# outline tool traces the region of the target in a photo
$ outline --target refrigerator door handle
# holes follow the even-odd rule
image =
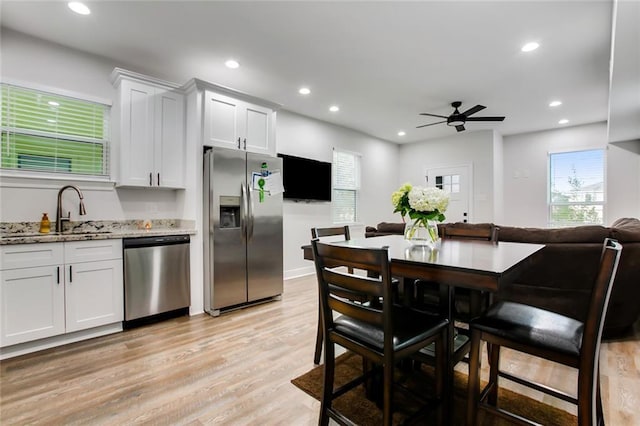
[[[248,217],[247,208],[247,195],[245,185],[244,183],[241,183],[241,196],[240,207],[241,211],[240,214],[241,236],[242,241],[245,241],[247,233],[247,221]]]
[[[248,209],[247,214],[248,226],[247,237],[247,241],[250,241],[253,236],[254,225],[253,206],[253,201],[251,185],[247,184],[247,203]]]

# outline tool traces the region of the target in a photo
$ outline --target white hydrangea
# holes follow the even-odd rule
[[[445,212],[448,206],[449,200],[448,194],[443,190],[433,187],[413,187],[408,195],[410,205],[414,210],[422,212],[430,212],[437,211],[441,213]]]

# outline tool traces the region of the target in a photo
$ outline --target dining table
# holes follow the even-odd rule
[[[434,247],[416,245],[406,239],[401,235],[388,235],[375,237],[326,242],[327,244],[363,248],[387,248],[389,255],[391,276],[405,279],[405,303],[411,303],[407,295],[412,293],[411,284],[416,279],[434,282],[452,289],[459,287],[485,292],[496,293],[504,286],[515,280],[530,263],[534,255],[544,248],[544,244],[538,244],[511,242],[497,242],[457,239],[440,239]],[[453,370],[460,357],[456,355],[464,350],[469,341],[458,343],[454,325],[453,312],[450,308],[447,313],[449,320],[447,352],[448,356],[448,370],[445,375],[445,401],[444,420],[450,419],[453,400]],[[471,298],[470,312],[480,313],[480,297]],[[313,260],[311,245],[306,245],[302,247],[304,259]]]

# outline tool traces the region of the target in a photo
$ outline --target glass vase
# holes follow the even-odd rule
[[[414,221],[406,223],[405,227],[404,236],[405,240],[415,246],[426,246],[433,249],[438,247],[440,240],[438,233],[437,221],[429,220],[415,219]]]

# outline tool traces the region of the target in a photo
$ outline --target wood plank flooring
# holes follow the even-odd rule
[[[317,309],[315,276],[285,281],[284,299],[225,314],[215,319],[205,314],[180,318],[0,362],[0,424],[76,424],[109,425],[139,424],[310,425],[317,424],[319,403],[292,385],[290,380],[312,368]],[[604,344],[602,350],[602,370],[605,413],[609,425],[640,425],[640,327],[636,327],[635,338]],[[512,352],[503,356],[502,365],[513,371],[521,372],[566,388],[575,376],[570,369],[547,362],[531,362],[530,358]],[[534,392],[533,397],[552,403]]]

